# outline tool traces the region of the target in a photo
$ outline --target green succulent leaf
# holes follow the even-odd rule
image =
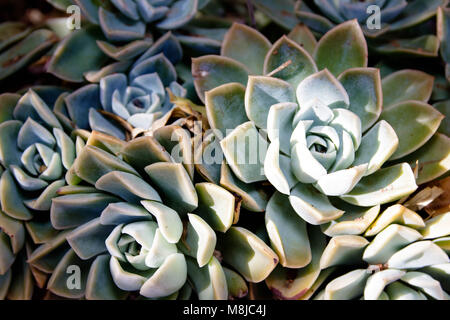
[[[310,244],[306,227],[306,222],[297,215],[290,205],[288,197],[276,191],[270,199],[266,209],[265,220],[267,232],[270,238],[272,247],[278,255],[281,266],[289,268],[303,268],[311,262],[311,251]]]
[[[326,237],[320,230],[318,227],[309,227],[308,232],[310,237],[311,251],[311,262],[303,268],[294,269],[284,268],[278,265],[265,281],[268,287],[272,292],[274,296],[280,299],[285,299],[294,300],[307,298],[311,291],[313,291],[318,282],[323,281],[323,278],[329,275],[329,271],[333,271],[333,267],[322,272],[320,268],[320,259],[326,246]]]
[[[423,146],[414,152],[402,159],[407,162],[413,167],[415,167],[418,160],[418,176],[416,179],[417,184],[420,185],[436,179],[446,173],[450,170],[450,138],[446,135],[439,133],[435,133],[435,135]]]
[[[232,270],[225,267],[222,267],[223,270],[226,278],[226,280],[228,291],[228,299],[232,298],[237,299],[243,298],[243,297],[247,296],[249,290],[247,284],[243,278],[236,272]]]
[[[380,73],[378,69],[368,68],[355,68],[347,70],[340,74],[338,79],[341,83],[349,96],[350,103],[349,110],[355,113],[360,118],[363,132],[370,128],[377,120],[381,114],[383,102],[383,93],[381,83]]]
[[[219,249],[222,253],[224,261],[230,265],[235,269],[249,282],[257,283],[266,279],[278,263],[278,256],[263,241],[250,231],[241,227],[231,227],[226,234],[220,236],[218,241]]]
[[[271,106],[278,103],[287,102],[294,102],[295,100],[294,91],[292,86],[288,82],[275,78],[263,76],[250,76],[248,80],[245,96],[245,110],[248,118],[259,128],[266,129],[267,127],[267,115]]]
[[[274,72],[273,76],[289,82],[294,88],[303,80],[310,75],[318,71],[315,63],[309,53],[299,45],[292,40],[285,36],[283,36],[273,45],[267,54],[264,63],[264,74],[268,74]],[[290,64],[276,73],[277,68],[284,65],[286,63]]]
[[[369,243],[370,242],[363,237],[354,235],[344,235],[340,236],[336,236],[331,239],[327,245],[320,260],[320,268],[325,269],[333,266],[344,265],[351,265],[356,264],[361,260],[364,250]]]
[[[171,208],[173,208],[182,217],[198,207],[198,198],[193,184],[187,172],[182,164],[165,162],[158,162],[145,167],[145,170],[155,188],[161,196],[164,203]]]
[[[434,134],[437,130],[444,116],[431,106],[425,103],[417,101],[408,101],[402,102],[383,110],[380,119],[388,122],[394,128],[399,140],[399,145],[395,153],[391,156],[390,160],[395,160],[407,155],[415,151],[425,144]],[[408,126],[403,125],[406,121]]]
[[[390,268],[403,269],[417,269],[425,267],[436,264],[450,263],[450,260],[446,253],[438,246],[431,241],[419,241],[411,244],[402,249],[391,256],[387,263]]]
[[[0,54],[0,79],[3,79],[11,75],[34,60],[51,47],[57,40],[56,35],[49,30],[43,29],[39,29],[31,33],[19,42]]]
[[[59,44],[49,63],[47,71],[64,80],[72,82],[82,82],[84,73],[93,70],[97,70],[107,62],[107,57],[98,47],[96,41],[103,38],[101,31],[96,27],[89,27],[84,29],[78,30],[72,33]],[[82,51],[78,50],[80,47],[84,47]]]
[[[325,69],[329,69],[331,73],[337,76],[346,70],[352,68],[367,67],[368,59],[368,48],[362,31],[357,21],[355,20],[351,20],[343,23],[334,28],[323,36],[318,43],[314,54],[316,63],[319,70]],[[333,55],[329,53],[333,51]]]
[[[287,36],[287,37],[295,42],[308,52],[312,57],[314,53],[314,51],[317,45],[317,41],[315,37],[311,31],[307,26],[302,24],[298,24],[293,28]]]
[[[426,73],[416,70],[402,70],[393,73],[382,79],[383,105],[385,109],[396,104],[410,100],[414,100],[427,102],[431,96],[434,82],[434,78]],[[400,91],[403,94],[399,94]]]
[[[366,231],[364,235],[367,237],[370,237],[376,235],[391,224],[399,224],[410,227],[416,229],[421,229],[426,225],[420,215],[413,211],[399,204],[394,205],[389,207],[380,214],[375,221]]]
[[[224,38],[221,49],[221,56],[227,57],[235,60],[246,66],[252,74],[257,75],[262,74],[263,72],[264,59],[271,46],[270,41],[263,35],[254,29],[239,23],[234,23],[228,31]],[[248,52],[252,52],[253,54],[249,56]]]
[[[20,98],[20,95],[16,94],[9,93],[5,93],[0,95],[0,123],[2,123],[9,120],[13,120],[13,115],[14,109],[16,106]]]
[[[203,219],[215,230],[225,233],[231,226],[234,220],[235,212],[236,209],[235,204],[236,199],[229,191],[219,186],[209,183],[199,183],[195,185],[199,201],[198,208],[194,211]]]
[[[227,134],[226,130],[234,128],[243,123],[248,121],[244,106],[245,88],[241,83],[227,83],[211,90],[205,93],[205,103],[208,121],[212,129],[220,130],[223,138]]]
[[[345,212],[337,208],[332,205],[326,195],[321,193],[311,185],[309,184],[298,183],[293,189],[289,198],[290,203],[299,216],[309,223],[315,225],[323,224],[337,219],[343,215]]]
[[[246,86],[249,70],[242,64],[232,59],[225,57],[212,55],[209,55],[198,58],[192,58],[192,74],[194,79],[194,83],[197,94],[200,99],[205,103],[205,92],[227,83],[234,82],[240,83]]]
[[[371,175],[363,178],[350,193],[342,196],[340,198],[349,203],[361,206],[370,206],[392,202],[412,193],[417,189],[415,178],[410,166],[406,163],[400,164],[385,168],[377,171]]]
[[[195,261],[189,258],[186,260],[189,279],[192,281],[194,289],[198,296],[199,300],[226,300],[228,297],[228,292],[227,281],[224,270],[219,262],[214,256],[209,261],[205,266],[199,267]]]

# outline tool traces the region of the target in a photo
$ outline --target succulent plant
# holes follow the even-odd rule
[[[235,24],[225,37],[220,56],[211,55],[193,59],[192,70],[198,95],[205,102],[208,120],[220,145],[227,163],[235,176],[243,184],[261,183],[267,180],[276,190],[266,206],[266,227],[271,245],[279,256],[281,266],[265,280],[278,298],[308,298],[327,277],[317,264],[327,241],[317,236],[308,224],[321,225],[335,221],[367,217],[366,224],[376,217],[382,204],[389,203],[409,195],[417,189],[417,184],[422,184],[448,172],[449,137],[436,132],[443,118],[437,110],[427,103],[433,87],[433,78],[422,72],[411,70],[401,70],[381,80],[378,69],[367,68],[367,47],[361,30],[355,19],[336,27],[323,36],[317,44],[306,29],[299,30],[295,37],[302,44],[307,43],[312,56],[296,42],[285,36],[272,45],[261,33],[243,25]],[[411,168],[415,166],[419,160],[417,180]],[[420,124],[422,116],[428,118],[426,127]],[[347,39],[354,39],[351,45],[345,45]],[[248,50],[256,53],[248,56]]]
[[[186,89],[177,83],[177,73],[171,61],[179,60],[182,54],[179,42],[170,34],[166,34],[145,53],[133,61],[127,62],[127,68],[123,70],[108,69],[104,71],[90,73],[87,77],[97,83],[88,84],[67,95],[64,100],[65,113],[70,114],[72,121],[72,125],[78,128],[89,130],[94,130],[108,134],[123,140],[127,138],[134,128],[144,131],[149,130],[153,123],[172,109],[174,105],[171,101],[174,97],[183,98],[186,94]]]
[[[304,23],[314,31],[323,34],[335,26],[348,20],[357,19],[367,37],[378,41],[370,41],[370,45],[378,52],[384,54],[393,54],[400,53],[404,55],[410,54],[417,56],[436,56],[439,48],[439,41],[433,31],[433,27],[427,24],[436,14],[438,8],[447,4],[447,0],[435,0],[429,1],[425,0],[411,1],[382,0],[358,1],[331,1],[327,0],[299,1],[285,0],[279,1],[255,0],[255,5],[277,23],[289,29],[293,28],[299,22]],[[373,22],[380,22],[379,26],[372,26]],[[378,18],[373,15],[379,14]]]
[[[448,247],[449,223],[450,213],[446,213],[425,221],[415,212],[401,205],[397,204],[386,208],[364,232],[364,236],[352,235],[339,235],[333,236],[325,249],[320,261],[320,267],[324,269],[335,267],[350,266],[355,269],[342,275],[327,283],[324,290],[317,295],[316,299],[335,300],[363,298],[365,300],[425,300],[429,299],[448,300],[450,263]]]
[[[65,184],[64,175],[71,166],[76,156],[76,148],[80,146],[80,141],[65,131],[64,127],[53,113],[53,105],[49,106],[36,92],[30,89],[27,93],[22,96],[15,94],[4,94],[0,96],[1,113],[0,126],[1,137],[0,144],[0,160],[2,171],[0,180],[1,230],[2,245],[0,250],[1,258],[1,275],[0,298],[17,299],[30,299],[33,293],[34,281],[40,286],[45,279],[45,268],[35,267],[30,267],[26,262],[31,252],[36,245],[50,243],[59,233],[51,226],[49,215],[52,200],[57,194],[57,190]],[[46,90],[40,89],[48,98],[50,93],[56,91],[50,88]],[[58,89],[55,94],[60,94]]]

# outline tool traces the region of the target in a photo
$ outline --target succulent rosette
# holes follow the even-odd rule
[[[105,73],[101,71],[92,76],[99,82],[84,86],[66,96],[64,100],[65,113],[71,116],[72,124],[77,128],[102,132],[123,140],[131,135],[134,128],[143,131],[148,130],[156,120],[160,118],[174,107],[171,101],[174,97],[183,98],[186,94],[186,89],[177,83],[177,73],[171,61],[177,60],[182,56],[181,48],[178,42],[171,34],[167,34],[148,51],[135,60],[132,65],[126,73],[110,70]]]
[[[327,280],[324,289],[314,299],[337,300],[347,300],[361,298],[365,300],[425,300],[429,299],[448,300],[450,264],[448,246],[450,229],[449,224],[450,213],[445,213],[432,218],[425,222],[417,213],[397,203],[384,210],[368,228],[364,231],[363,235],[333,235],[320,260],[320,268],[324,269],[349,267],[358,268],[349,272],[345,272],[331,281]],[[328,229],[330,236],[338,229]]]
[[[276,23],[288,29],[292,28],[298,23],[304,23],[314,31],[323,34],[337,25],[349,20],[357,19],[365,35],[371,40],[370,45],[380,54],[398,54],[418,56],[437,56],[439,48],[439,40],[435,33],[432,19],[436,17],[436,13],[439,7],[444,6],[449,2],[445,0],[434,0],[430,1],[424,0],[415,1],[379,0],[351,1],[341,0],[335,1],[325,0],[303,1],[281,0],[283,1],[256,0],[255,4],[257,8],[273,19]]]
[[[0,298],[17,299],[30,299],[32,295],[35,281],[41,288],[46,277],[45,273],[40,267],[32,268],[26,262],[33,248],[37,245],[50,242],[59,234],[51,225],[49,219],[49,212],[51,205],[51,201],[57,194],[57,190],[65,184],[64,176],[76,157],[76,147],[77,139],[69,133],[53,113],[53,103],[60,92],[59,88],[35,88],[46,97],[46,102],[32,89],[22,96],[15,94],[4,94],[0,96],[1,105],[0,142],[0,159],[2,170],[0,181],[0,199],[1,209],[0,214],[1,240],[1,275]]]
[[[279,298],[308,298],[327,277],[318,264],[326,243],[307,224],[322,225],[346,219],[363,219],[363,224],[371,223],[378,213],[381,205],[395,201],[413,193],[419,184],[425,183],[448,172],[449,138],[437,131],[444,116],[427,103],[433,87],[433,77],[419,71],[403,69],[381,80],[378,69],[367,68],[367,47],[361,28],[355,19],[344,23],[329,31],[317,43],[311,33],[303,27],[272,44],[257,31],[243,25],[235,24],[226,36],[220,56],[211,55],[193,59],[192,71],[198,95],[205,102],[208,121],[220,145],[227,164],[237,180],[248,185],[269,182],[276,190],[266,206],[266,227],[271,245],[278,255],[281,265],[265,281]],[[259,54],[248,55],[248,50]],[[416,169],[417,178],[412,169]]]
[[[217,241],[216,233],[233,229],[232,224],[239,212],[234,194],[219,186],[208,182],[194,183],[194,173],[192,146],[189,130],[181,125],[183,118],[178,118],[179,125],[174,124],[163,126],[154,132],[153,136],[144,136],[126,142],[93,130],[66,176],[68,185],[59,189],[57,198],[53,199],[50,214],[52,226],[63,234],[50,245],[44,244],[31,253],[30,264],[39,263],[43,252],[48,257],[60,254],[47,286],[48,290],[58,296],[69,298],[104,299],[189,299],[194,291],[199,299],[223,299],[245,295],[248,289],[245,280],[235,271],[222,265],[214,253]],[[261,242],[252,253],[245,239],[258,239],[250,231],[240,228],[235,235],[221,241],[221,246],[226,246],[227,241],[234,241],[237,249],[234,255],[251,260],[256,251],[271,249]],[[67,286],[71,276],[66,272],[70,266],[80,266],[82,279],[79,287]],[[180,138],[175,144],[170,140],[174,131]],[[258,256],[252,260],[265,259]],[[248,238],[242,238],[241,232]]]

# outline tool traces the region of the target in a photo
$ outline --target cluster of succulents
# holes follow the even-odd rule
[[[45,54],[45,74],[53,74],[52,83],[16,84],[20,91],[0,93],[0,299],[175,300],[276,299],[315,300],[448,300],[450,296],[450,208],[450,135],[450,16],[446,1],[276,1],[252,0],[245,5],[227,2],[192,0],[47,0],[60,12],[77,5],[82,15],[81,30],[64,31],[68,17],[52,18],[35,32],[22,23],[8,22],[0,25],[0,78],[6,78]],[[375,33],[366,25],[370,5],[380,8],[382,28]],[[397,64],[387,53],[406,56]],[[413,54],[418,59],[432,59],[423,64],[409,57]]]

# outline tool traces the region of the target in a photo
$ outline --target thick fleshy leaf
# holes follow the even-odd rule
[[[391,158],[391,160],[398,159],[415,151],[425,144],[433,135],[437,130],[444,117],[443,115],[430,105],[419,101],[408,101],[402,102],[383,110],[380,119],[388,122],[394,129],[399,139],[399,146]],[[407,122],[407,127],[403,124]]]
[[[133,174],[119,171],[112,171],[103,176],[97,181],[95,185],[97,189],[111,193],[129,202],[138,204],[142,200],[148,200],[161,201],[159,194],[147,183],[142,179]]]
[[[234,23],[225,36],[221,48],[221,55],[235,60],[246,66],[252,74],[259,75],[263,73],[264,59],[271,46],[271,44],[264,35],[258,32],[258,31],[243,24]],[[249,56],[248,52],[252,52],[253,54]]]
[[[155,163],[145,167],[145,170],[156,189],[162,198],[163,202],[183,216],[198,207],[198,198],[193,184],[188,174],[182,164],[163,162],[159,163]]]
[[[266,209],[265,219],[266,227],[272,246],[278,255],[281,265],[288,268],[303,268],[311,262],[311,250],[305,221],[297,215],[290,205],[288,197],[280,193],[276,192],[270,199]]]
[[[0,95],[0,123],[2,123],[9,120],[13,120],[13,115],[14,109],[16,106],[21,96],[17,94],[7,93],[5,93]]]
[[[87,300],[121,300],[125,299],[128,293],[117,288],[114,283],[110,272],[109,263],[110,256],[105,254],[97,257],[92,264],[90,268],[88,277],[86,285],[85,296]]]
[[[0,31],[2,35],[0,39],[0,51],[12,44],[22,39],[30,33],[30,29],[28,28],[26,24],[19,22],[4,22],[0,24]]]
[[[427,300],[427,298],[421,293],[405,285],[398,281],[391,284],[386,287],[385,292],[389,297],[390,300]]]
[[[350,103],[349,96],[340,82],[326,69],[307,77],[296,89],[297,100],[301,108],[307,108],[316,98],[326,105],[332,108],[347,108]]]
[[[101,223],[104,225],[116,225],[146,220],[152,220],[151,214],[146,210],[143,207],[124,202],[110,203],[101,213]]]
[[[146,39],[142,40],[138,40],[130,42],[123,46],[116,46],[108,42],[99,40],[98,39],[97,44],[102,51],[107,55],[112,58],[118,61],[124,61],[132,59],[149,49],[152,44],[151,39]]]
[[[236,128],[224,139],[220,142],[225,158],[236,176],[242,181],[248,183],[266,180],[263,170],[263,162],[267,149],[267,142],[260,134],[252,122],[246,122]]]
[[[194,81],[195,88],[199,98],[205,103],[205,92],[227,83],[238,82],[246,86],[249,72],[247,68],[242,64],[232,59],[225,57],[213,55],[208,55],[201,57],[192,59],[192,74]]]
[[[9,170],[5,170],[2,175],[0,181],[0,201],[2,209],[7,215],[15,219],[22,220],[31,220],[33,216],[31,212],[25,207],[23,202],[24,200]]]
[[[223,256],[224,261],[229,264],[239,272],[247,281],[255,283],[263,281],[272,271],[278,263],[278,257],[263,241],[250,231],[241,227],[231,227],[228,232],[221,236],[218,241],[219,249]]]
[[[72,232],[67,236],[67,240],[70,245],[75,252],[81,259],[86,260],[94,257],[106,251],[105,241],[109,234],[110,234],[114,227],[109,225],[105,226],[100,223],[100,217],[99,217],[92,220],[85,224],[80,226]]]
[[[89,85],[86,85],[66,96],[64,99],[70,119],[78,128],[87,130],[91,129],[89,119],[86,115],[93,109],[101,109],[102,107],[100,99],[99,88],[98,84],[93,84]]]
[[[243,278],[236,272],[232,270],[225,267],[223,267],[224,274],[225,274],[228,291],[228,299],[232,298],[233,299],[239,299],[244,297],[247,296],[248,292],[248,288],[247,284]]]
[[[349,96],[350,102],[349,110],[355,113],[360,119],[363,132],[370,128],[376,121],[381,114],[383,102],[383,93],[381,83],[380,73],[378,69],[370,68],[355,68],[344,71],[338,78]]]
[[[162,234],[169,243],[177,243],[180,239],[182,235],[183,231],[183,227],[182,222],[177,212],[161,203],[154,201],[143,200],[141,203],[150,213],[156,217],[157,222]]]
[[[336,236],[331,239],[328,244],[324,251],[320,261],[320,268],[325,269],[333,266],[358,264],[361,260],[363,253],[364,249],[369,243],[366,239],[360,236],[350,235],[343,235],[341,236]]]
[[[179,290],[183,286],[186,281],[187,275],[187,267],[184,255],[176,253],[169,256],[164,262],[162,266],[158,268],[156,272],[143,284],[140,290],[140,294],[148,298],[152,298],[165,297]]]
[[[274,21],[285,29],[290,30],[296,26],[298,22],[298,19],[295,14],[295,6],[293,1],[287,0],[280,0],[276,1],[268,0],[254,0],[255,6]]]
[[[404,274],[405,276],[405,271],[393,269],[386,269],[388,270],[383,270],[374,274],[370,276],[367,280],[366,286],[364,290],[364,300],[376,300],[379,298],[386,286],[400,279]]]
[[[94,193],[88,194],[73,194],[60,197],[54,198],[52,202],[50,217],[53,227],[58,230],[66,229],[76,227],[85,223],[95,218],[100,217],[102,211],[111,203],[120,202],[120,199],[106,194]]]
[[[0,79],[3,79],[11,75],[31,62],[47,50],[58,40],[55,34],[49,30],[44,29],[40,29],[31,33],[27,37],[0,54]]]
[[[352,204],[362,206],[371,206],[391,202],[399,199],[414,192],[417,188],[414,175],[409,165],[405,163],[381,169],[369,176],[363,178],[350,193],[341,196],[341,199]]]
[[[414,152],[402,159],[410,164],[414,169],[417,161],[419,166],[418,175],[416,179],[417,184],[420,185],[433,180],[441,176],[450,170],[450,138],[446,135],[437,132],[426,144]]]
[[[146,166],[150,165],[157,162],[172,162],[170,154],[152,137],[146,136],[144,137],[140,137],[132,140],[125,145],[121,151],[125,161],[131,165],[134,168],[140,172],[143,173]]]
[[[450,260],[446,253],[438,246],[431,241],[420,241],[409,245],[401,250],[397,252],[387,261],[387,265],[391,268],[404,269],[417,269],[425,267],[436,264],[450,263]]]
[[[263,76],[250,76],[248,80],[245,96],[245,108],[247,116],[258,128],[267,129],[267,117],[270,107],[275,104],[285,102],[294,102],[295,100],[294,91],[292,86],[288,82],[275,78]]]
[[[316,190],[313,186],[308,184],[298,183],[293,189],[289,198],[290,203],[299,216],[309,223],[316,225],[322,224],[337,219],[343,215],[344,211],[340,210],[332,205],[327,197]]]
[[[317,41],[315,37],[308,27],[305,25],[300,23],[293,28],[287,36],[289,38],[298,44],[303,48],[312,56],[314,53],[315,48],[317,45]]]
[[[450,264],[437,264],[439,265],[435,265],[423,268],[421,271],[431,276],[431,277],[439,282],[444,290],[448,292],[450,288],[450,277],[449,279],[450,271]]]
[[[193,259],[186,259],[189,280],[193,283],[193,286],[198,296],[199,300],[227,300],[228,296],[228,291],[226,275],[219,261],[213,256],[209,261],[207,265],[200,267],[197,264]]]
[[[327,68],[336,76],[340,74],[344,71],[351,68],[367,67],[368,59],[368,50],[364,35],[356,19],[342,23],[325,34],[319,41],[315,50],[315,60],[320,71],[321,70]],[[333,55],[329,53],[333,51]]]
[[[426,221],[425,226],[422,230],[420,230],[421,234],[423,235],[424,239],[433,239],[450,235],[450,212],[445,213],[435,217]]]
[[[348,300],[357,298],[363,295],[366,282],[370,275],[370,273],[365,269],[358,269],[347,273],[335,279],[328,284],[325,289],[324,298],[326,300]]]
[[[166,17],[162,21],[157,24],[157,27],[161,29],[176,29],[182,26],[188,22],[194,17],[197,12],[198,4],[198,0],[180,0],[175,2],[167,13]]]
[[[393,155],[399,144],[399,140],[394,129],[390,125],[387,121],[381,120],[374,126],[362,137],[360,145],[356,152],[353,164],[354,165],[368,164],[367,170],[365,174],[367,176],[375,172]]]
[[[25,242],[25,230],[23,224],[19,221],[13,219],[5,214],[0,210],[0,227],[3,233],[9,236],[10,240],[11,249],[13,254],[17,254],[23,247]]]
[[[428,275],[424,273],[420,272],[408,272],[400,279],[409,285],[422,291],[433,298],[439,300],[448,300],[448,296],[443,290],[439,282]]]
[[[380,214],[375,221],[367,230],[365,233],[365,237],[370,237],[376,235],[388,226],[392,224],[399,224],[407,226],[415,229],[419,229],[424,228],[425,224],[422,218],[415,212],[399,204],[394,205],[389,207]]]
[[[144,38],[146,27],[144,21],[134,21],[123,15],[119,13],[114,13],[104,9],[100,7],[98,12],[100,25],[105,36],[108,40],[117,42],[124,41],[131,41]]]
[[[188,214],[189,223],[187,225],[187,229],[185,229],[185,234],[182,238],[178,246],[184,253],[196,259],[199,267],[202,268],[211,260],[216,244],[216,236],[212,228],[200,217],[194,214]]]
[[[450,63],[450,9],[443,6],[438,8],[437,13],[437,35],[439,39],[440,43],[440,52],[443,59],[448,63]]]
[[[274,77],[279,78],[288,82],[295,88],[305,78],[318,71],[315,63],[312,57],[299,45],[285,36],[284,36],[275,43],[267,54],[264,64],[264,74],[268,74],[272,72]],[[286,63],[290,64],[277,72],[276,73],[277,68],[282,66]]]
[[[407,28],[415,25],[426,20],[435,15],[437,10],[439,6],[443,5],[446,1],[438,0],[431,0],[427,1],[421,1],[408,3],[408,5],[403,12],[402,17],[390,25],[390,30],[395,31]]]
[[[231,130],[243,123],[248,121],[244,105],[245,87],[239,83],[228,83],[213,89],[205,93],[205,103],[208,120],[208,122],[212,129],[220,130],[223,136],[218,138],[220,139],[226,136],[227,130]]]
[[[434,78],[426,73],[416,70],[403,70],[395,72],[382,79],[383,102],[383,106],[385,109],[397,103],[412,100],[427,102],[429,99],[433,90]],[[402,92],[402,95],[397,93]]]
[[[198,202],[198,208],[194,211],[197,214],[209,224],[215,231],[226,232],[232,225],[235,213],[235,197],[227,190],[211,183],[199,183],[195,185],[199,201]]]
[[[363,260],[373,265],[386,263],[393,254],[407,245],[422,238],[421,234],[417,231],[411,228],[395,224],[391,224],[377,235],[367,247],[365,251],[364,250]]]
[[[83,28],[72,33],[61,42],[56,49],[48,65],[47,71],[64,80],[72,82],[82,82],[84,78],[83,76],[86,71],[97,70],[107,61],[107,57],[98,47],[96,41],[103,38],[101,31],[96,27]],[[80,47],[84,47],[82,51],[78,50]]]
[[[389,42],[384,43],[373,48],[375,51],[383,55],[399,56],[422,57],[434,57],[438,56],[438,52],[440,43],[438,38],[434,35],[427,34],[413,38],[401,39],[395,39]]]
[[[0,160],[2,164],[6,167],[13,165],[21,166],[21,153],[19,149],[16,141],[22,125],[21,121],[13,120],[9,120],[0,124],[0,134],[2,138],[0,142]]]
[[[77,157],[73,165],[76,175],[90,184],[95,185],[98,180],[106,174],[113,171],[121,171],[132,174],[138,175],[136,171],[129,165],[117,157],[94,146],[86,146]]]
[[[367,164],[362,164],[348,169],[336,171],[332,173],[320,177],[315,185],[316,188],[325,194],[329,196],[339,196],[350,192],[366,173],[368,166]]]
[[[91,262],[88,260],[81,260],[73,250],[69,250],[60,261],[52,274],[48,282],[47,287],[48,290],[57,295],[62,297],[74,299],[78,299],[84,296],[87,279]],[[74,265],[79,266],[80,273],[76,276],[80,276],[79,281],[79,287],[72,284],[69,280],[70,275],[68,275],[67,270],[71,270],[69,267]]]
[[[294,300],[301,299],[309,294],[309,291],[313,289],[315,285],[322,275],[329,275],[328,270],[323,271],[320,270],[320,258],[326,246],[326,236],[319,230],[321,229],[317,227],[308,228],[310,239],[312,260],[306,267],[298,269],[292,269],[284,268],[278,265],[266,280],[265,282],[276,298],[287,300]],[[334,270],[331,267],[329,270]]]
[[[259,186],[255,184],[249,184],[243,182],[235,176],[228,166],[224,161],[221,167],[220,185],[232,192],[235,193],[242,198],[242,207],[250,211],[255,212],[264,212],[269,198],[267,192]]]
[[[278,138],[275,139],[277,140],[273,140],[268,149],[266,155],[264,163],[264,171],[265,175],[270,183],[279,191],[284,194],[289,195],[291,188],[295,186],[298,182],[297,178],[293,175],[290,169],[290,159],[286,156],[280,154],[280,144]]]
[[[342,201],[334,201],[337,199],[333,199],[333,200],[339,208],[345,211],[344,215],[328,224],[321,226],[323,232],[327,235],[331,237],[339,235],[359,235],[363,233],[372,223],[377,217],[380,211],[380,206],[368,207],[361,207],[353,206]]]

